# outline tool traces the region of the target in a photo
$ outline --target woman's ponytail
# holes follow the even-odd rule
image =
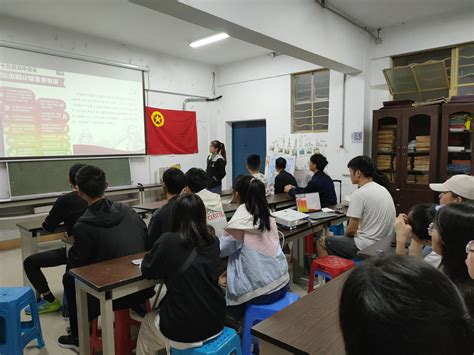
[[[234,185],[234,191],[239,193],[241,204],[245,204],[247,210],[253,217],[253,224],[258,226],[259,230],[263,231],[266,230],[270,230],[270,208],[269,208],[265,193],[265,185],[260,181],[250,176],[239,176]]]

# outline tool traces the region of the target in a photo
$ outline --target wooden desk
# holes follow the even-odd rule
[[[70,270],[70,274],[75,278],[78,319],[79,338],[80,354],[90,354],[90,331],[88,317],[87,293],[99,299],[102,321],[102,334],[103,354],[115,354],[114,333],[113,320],[114,322],[114,314],[112,306],[114,300],[156,285],[158,281],[147,280],[143,278],[139,267],[131,263],[132,260],[141,258],[145,255],[145,251],[137,254],[127,256]]]
[[[267,201],[269,205],[272,210],[283,209],[281,208],[293,206],[296,204],[295,199],[290,196],[286,193],[279,193],[281,194],[277,194],[271,195],[267,197]]]
[[[384,255],[382,256],[388,256],[395,255],[396,253],[396,247],[392,247],[391,244],[393,238],[388,236],[384,238],[370,246],[361,250],[357,253],[358,257],[362,259],[366,259],[371,257],[378,256],[377,251],[383,251]]]
[[[320,232],[324,235],[328,235],[330,226],[342,223],[349,218],[344,214],[347,210],[343,208],[343,213],[336,216],[309,222],[290,230],[279,226],[279,231],[283,234],[284,240],[284,244],[291,242],[293,242],[292,254],[293,282],[299,284],[307,286],[308,279],[303,279],[305,267],[305,255],[304,244],[302,241],[303,238],[309,235]]]
[[[19,223],[16,225],[19,229],[21,238],[21,247],[22,263],[28,256],[38,253],[38,248],[37,237],[39,236],[60,233],[65,233],[65,228],[63,224],[57,227],[53,233],[45,231],[42,227],[43,220],[38,219],[27,222]],[[34,288],[29,281],[23,268],[23,281],[25,286],[29,286]]]
[[[252,327],[252,334],[260,339],[260,353],[265,354],[318,354],[345,355],[345,350],[342,335],[339,325],[339,298],[344,283],[351,271],[350,270],[332,280],[276,314]]]
[[[272,210],[280,209],[284,207],[289,207],[295,205],[295,200],[291,198],[288,194],[284,193],[268,196],[267,199],[269,205]],[[136,209],[138,209],[153,213],[167,203],[167,199],[159,201],[143,204],[132,206]],[[236,210],[238,205],[234,203],[229,203],[223,202],[223,210],[227,217],[231,217]]]
[[[161,201],[157,201],[149,203],[137,205],[133,206],[133,208],[142,210],[153,213],[157,210],[164,206],[166,203],[167,205],[168,200],[159,200]]]
[[[226,190],[222,190],[220,194],[221,196],[222,197],[232,195],[232,189],[228,189]]]

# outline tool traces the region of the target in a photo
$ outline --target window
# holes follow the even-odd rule
[[[329,106],[329,70],[324,69],[317,71],[292,75],[292,133],[323,132],[328,132]]]
[[[414,64],[384,70],[384,74],[391,93],[395,100],[410,99],[416,101],[422,101],[449,96],[449,82],[444,61],[427,61],[429,62],[418,64]]]
[[[474,43],[469,45],[463,46],[456,48],[454,52],[455,64],[454,68],[458,73],[454,80],[454,84],[457,90],[456,93],[458,95],[465,95],[474,94]]]
[[[416,101],[421,101],[435,98],[459,95],[465,95],[474,94],[474,44],[470,43],[450,48],[432,50],[413,54],[398,56],[392,58],[392,68],[384,71],[385,76],[394,100],[399,100],[410,99]],[[439,64],[424,66],[426,64],[433,64],[435,60]],[[444,71],[441,67],[444,62]],[[445,77],[447,79],[447,89]]]

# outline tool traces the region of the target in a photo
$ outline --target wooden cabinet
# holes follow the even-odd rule
[[[474,146],[474,124],[473,120],[474,114],[474,102],[470,103],[451,103],[443,105],[442,112],[441,144],[440,149],[440,178],[443,181],[456,174],[463,174],[474,175],[474,154],[473,150]]]
[[[406,212],[417,203],[436,202],[436,194],[428,188],[430,183],[439,181],[439,125],[440,107],[436,105],[428,106],[377,110],[373,112],[373,129],[372,152],[373,159],[379,171],[386,175],[390,179],[391,191],[398,212]]]

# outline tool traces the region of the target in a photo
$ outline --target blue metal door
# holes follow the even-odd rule
[[[237,176],[241,174],[248,174],[246,167],[247,157],[251,154],[259,154],[262,162],[261,167],[261,172],[264,173],[266,153],[266,120],[259,120],[261,121],[238,122],[232,124],[232,160],[233,182]]]

